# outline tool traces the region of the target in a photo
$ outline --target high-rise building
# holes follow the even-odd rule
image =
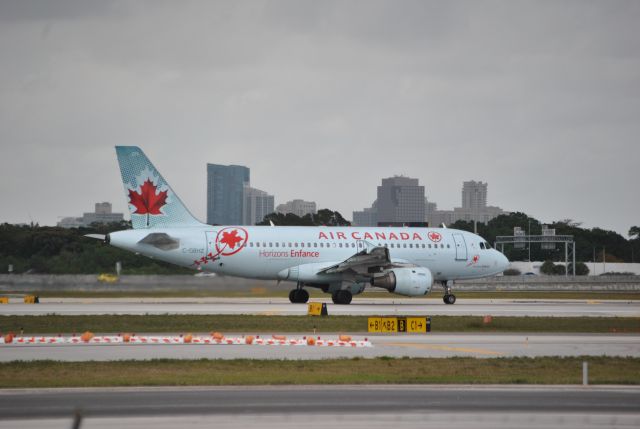
[[[243,218],[243,225],[254,225],[264,220],[266,215],[274,212],[274,196],[270,195],[266,192],[249,186],[245,186],[244,191]]]
[[[476,222],[487,223],[494,218],[505,213],[500,207],[492,206],[487,206],[488,183],[472,181],[464,181],[461,196],[462,207],[456,207],[452,210],[441,210],[427,209],[427,222],[432,226],[439,226],[443,223],[448,225],[459,220],[470,222],[475,220]]]
[[[243,209],[244,201],[244,189],[250,182],[250,169],[244,166],[232,165],[227,165],[207,164],[207,223],[221,225],[240,225],[244,223],[244,213]]]
[[[487,183],[472,181],[463,181],[462,196],[462,209],[474,213],[481,213],[487,206],[487,189],[488,185]]]
[[[282,204],[281,204],[276,207],[276,211],[283,214],[292,213],[299,217],[302,217],[308,214],[316,214],[317,212],[316,203],[312,201],[306,201],[299,199],[295,199]]]
[[[395,176],[388,178],[382,179],[382,184],[377,189],[377,222],[386,224],[399,223],[421,223],[425,222],[425,187],[419,185],[418,179],[401,176]]]
[[[377,198],[370,208],[366,208],[361,211],[353,211],[353,226],[362,226],[417,224],[424,224],[426,207],[425,190],[424,186],[419,185],[418,179],[401,176],[396,176],[382,179],[382,183],[377,189]]]

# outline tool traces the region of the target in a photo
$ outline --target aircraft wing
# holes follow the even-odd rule
[[[317,274],[330,274],[343,273],[349,271],[361,274],[366,274],[380,271],[398,265],[391,261],[387,247],[375,247],[373,248],[364,250],[335,265],[320,270]]]

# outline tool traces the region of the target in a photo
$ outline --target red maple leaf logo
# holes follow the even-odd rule
[[[129,193],[130,203],[136,207],[134,214],[143,214],[158,215],[162,214],[160,208],[166,204],[167,195],[167,191],[162,191],[157,193],[157,187],[152,183],[150,179],[147,179],[141,187],[141,191],[139,194],[137,191],[129,189]]]
[[[436,232],[430,232],[428,233],[428,237],[431,241],[435,242],[439,242],[442,238],[441,234]]]
[[[236,245],[244,240],[243,238],[238,236],[238,230],[234,229],[234,230],[229,233],[230,232],[223,232],[222,238],[218,241],[228,246],[232,249],[234,249]]]

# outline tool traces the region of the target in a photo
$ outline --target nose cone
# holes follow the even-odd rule
[[[498,265],[501,269],[501,271],[503,271],[507,269],[509,267],[510,263],[506,256],[500,252],[496,251],[498,254]]]

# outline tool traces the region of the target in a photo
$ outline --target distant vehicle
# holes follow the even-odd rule
[[[522,275],[526,276],[537,276],[537,274],[533,272],[527,272]]]
[[[408,296],[422,296],[431,291],[434,282],[441,282],[445,291],[443,302],[453,304],[456,300],[451,288],[454,280],[494,276],[508,267],[509,262],[503,254],[494,249],[480,236],[461,230],[441,228],[301,227],[266,226],[210,226],[196,220],[138,146],[117,146],[116,151],[134,229],[110,233],[106,236],[90,235],[120,248],[201,271],[240,277],[295,282],[297,287],[290,291],[289,298],[292,303],[306,303],[310,297],[304,287],[314,287],[330,294],[335,304],[350,304],[353,295],[363,292],[367,285],[383,288],[393,293]]]

